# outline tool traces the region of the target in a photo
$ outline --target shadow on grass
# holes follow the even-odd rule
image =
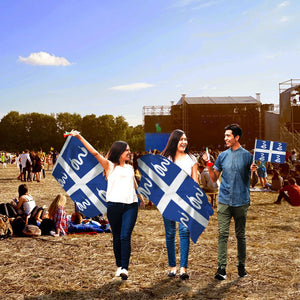
[[[293,226],[283,225],[275,225],[271,226],[268,226],[274,229],[278,229],[284,231],[291,231],[291,232],[295,231],[295,228]]]
[[[137,283],[136,285],[129,282],[125,282],[121,280],[115,280],[109,283],[103,285],[96,289],[85,291],[63,290],[59,291],[55,291],[50,294],[39,296],[24,297],[24,299],[29,300],[48,299],[46,300],[54,299],[61,300],[66,299],[70,300],[75,299],[101,299],[105,300],[118,299],[134,300],[155,299],[164,299],[169,297],[173,299],[222,299],[230,292],[230,288],[237,285],[239,279],[228,282],[222,282],[214,279],[203,288],[192,292],[190,287],[183,281],[176,279],[164,279],[149,287],[143,287],[139,288]]]
[[[213,279],[210,283],[209,282],[205,288],[200,289],[194,293],[192,298],[197,299],[222,299],[226,298],[226,295],[230,292],[230,288],[233,287],[237,286],[240,280],[240,278],[238,278],[232,281],[221,281]]]
[[[14,177],[12,178],[0,178],[0,182],[2,182],[3,180],[3,182],[15,180],[18,178]],[[20,183],[21,185],[21,180]]]
[[[276,207],[274,203],[275,202],[264,202],[262,203],[255,203],[255,206],[272,206]]]
[[[58,291],[54,291],[50,294],[46,294],[41,296],[25,296],[24,299],[29,300],[48,299],[46,300],[55,299],[59,300],[66,299],[70,300],[75,299],[101,299],[105,300],[118,299],[133,299],[137,300],[150,299],[163,299],[167,297],[175,297],[177,296],[187,298],[190,291],[190,287],[180,280],[174,279],[165,279],[156,283],[150,287],[141,287],[133,282],[118,280],[118,279],[101,286],[97,289],[93,289],[86,291],[62,290]]]

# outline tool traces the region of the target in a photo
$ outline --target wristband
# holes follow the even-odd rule
[[[206,164],[207,167],[212,167],[214,165],[211,161],[207,161]]]

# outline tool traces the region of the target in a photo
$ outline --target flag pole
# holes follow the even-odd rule
[[[255,144],[253,156],[253,162],[255,162],[255,153],[257,142],[257,138],[255,138]]]
[[[257,138],[255,138],[255,144],[253,156],[253,163],[255,163],[255,151],[257,142]],[[253,172],[251,169],[251,174],[250,179],[253,179]]]

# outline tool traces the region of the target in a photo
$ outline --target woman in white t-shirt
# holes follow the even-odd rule
[[[20,186],[19,184],[18,191],[19,195],[18,200],[16,204],[16,209],[19,214],[25,214],[26,217],[29,216],[32,211],[35,207],[36,205],[35,201],[31,195],[28,191],[28,186],[25,184],[21,184]]]
[[[113,143],[105,159],[100,153],[99,153],[76,131],[72,131],[71,135],[79,139],[91,154],[93,154],[104,169],[108,183],[106,196],[107,206],[107,217],[111,227],[113,238],[113,247],[117,268],[116,276],[120,276],[125,281],[128,277],[128,269],[131,251],[131,235],[136,222],[138,210],[138,201],[136,193],[136,187],[133,167],[127,163],[130,159],[130,149],[128,144],[123,141],[117,141]],[[143,206],[143,202],[141,198],[141,203]]]
[[[166,147],[161,154],[169,159],[175,163],[197,182],[197,160],[193,155],[189,153],[188,146],[187,138],[185,134],[182,130],[176,129],[171,134]],[[168,256],[168,264],[171,269],[167,276],[171,277],[176,277],[176,261],[175,246],[176,226],[176,222],[163,217],[165,229],[166,240],[166,244]],[[188,274],[187,275],[188,259],[190,238],[190,234],[188,228],[179,222],[180,251],[180,278],[183,280],[190,278]]]

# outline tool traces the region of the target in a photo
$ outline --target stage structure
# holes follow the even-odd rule
[[[243,129],[243,135],[241,142],[248,149],[254,149],[255,138],[264,139],[265,125],[265,111],[269,111],[274,109],[274,104],[262,104],[260,101],[260,94],[256,93],[256,98],[250,96],[240,97],[187,97],[184,93],[176,104],[171,102],[171,106],[148,106],[144,107],[145,140],[146,140],[145,150],[147,150],[147,140],[154,138],[150,134],[169,133],[176,128],[183,129],[187,134],[191,150],[200,151],[206,147],[224,149],[224,127],[229,124],[234,123],[240,124]]]
[[[173,127],[171,120],[171,106],[144,106],[143,109],[144,124],[145,138],[145,151],[153,151],[155,150],[162,151],[165,147]]]
[[[280,114],[281,140],[288,143],[288,145],[291,145],[290,150],[296,149],[300,149],[300,79],[291,79],[281,83],[279,83],[280,107]]]

